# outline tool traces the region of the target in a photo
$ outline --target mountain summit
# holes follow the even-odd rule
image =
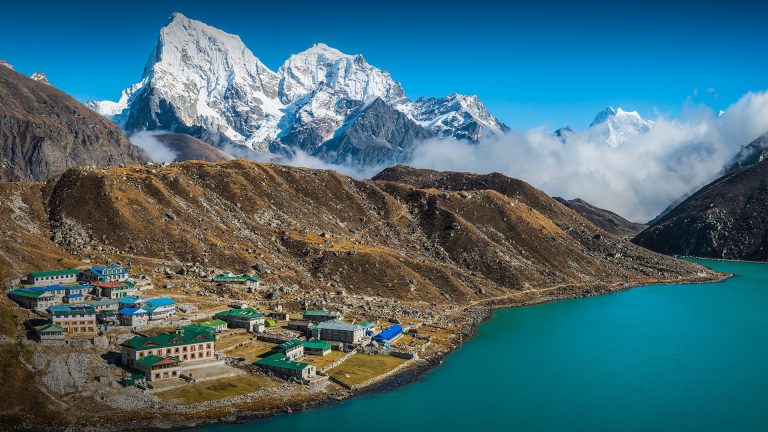
[[[591,124],[587,133],[591,141],[607,143],[611,147],[619,147],[627,140],[633,137],[647,133],[653,125],[653,121],[644,119],[635,111],[624,111],[620,106],[617,110],[612,107],[608,107],[598,113]]]
[[[477,96],[452,95],[444,98],[420,99],[414,102],[407,98],[401,85],[388,73],[369,64],[361,54],[350,55],[324,44],[317,44],[298,54],[290,56],[276,72],[269,69],[247,48],[240,38],[175,12],[160,32],[157,45],[147,61],[141,81],[123,91],[118,101],[95,101],[88,104],[91,108],[114,121],[129,133],[145,130],[162,130],[185,133],[237,154],[260,154],[264,157],[291,154],[301,151],[321,157],[334,153],[333,160],[350,160],[346,156],[320,149],[358,119],[360,111],[377,98],[410,120],[399,124],[424,130],[385,134],[389,136],[430,137],[450,137],[475,141],[490,134],[504,133],[508,128],[489,112]],[[382,146],[380,141],[360,141],[344,147],[360,149],[370,145]],[[369,165],[380,162],[380,157],[369,160],[355,156],[356,164]],[[389,130],[392,125],[378,125],[372,129],[369,124],[364,130]],[[363,116],[380,120],[399,118],[391,115]],[[394,160],[404,160],[406,153],[395,149]],[[392,149],[404,148],[403,143],[387,142]]]

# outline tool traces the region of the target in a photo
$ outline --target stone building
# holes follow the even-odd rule
[[[316,322],[320,322],[332,320],[336,320],[341,318],[341,314],[338,312],[333,312],[326,310],[304,310],[302,320]]]
[[[92,305],[86,304],[79,304],[75,305],[55,305],[48,308],[49,316],[50,314],[52,324],[63,328],[69,335],[93,335],[98,331],[97,324],[96,312]]]
[[[126,269],[119,265],[111,265],[113,266],[101,267],[94,267],[89,269],[83,273],[83,280],[87,282],[94,282],[98,281],[105,282],[118,282],[128,280],[128,273]]]
[[[254,363],[258,366],[284,376],[307,380],[308,380],[315,376],[316,370],[314,366],[306,363],[296,362],[289,360],[283,353],[275,353]]]
[[[332,320],[319,323],[312,329],[313,337],[317,339],[328,341],[336,341],[346,343],[355,344],[361,341],[365,335],[365,327],[359,324],[352,324],[339,320]]]
[[[147,337],[137,336],[124,342],[121,346],[122,350],[122,363],[143,373],[148,381],[176,378],[181,374],[193,369],[220,365],[224,362],[217,362],[214,354],[216,337],[214,332],[210,330],[191,327],[180,328],[176,333],[166,333]]]
[[[56,285],[72,283],[76,283],[80,272],[79,270],[71,269],[63,269],[58,270],[35,272],[29,273],[25,279],[21,282],[27,285],[41,286]]]
[[[214,314],[215,318],[226,322],[230,328],[245,328],[252,332],[263,332],[265,328],[265,315],[252,308],[244,308],[240,309],[231,309]]]
[[[287,341],[275,347],[274,351],[284,354],[287,359],[292,361],[304,356],[304,347],[303,342],[297,339],[292,339],[294,340]]]

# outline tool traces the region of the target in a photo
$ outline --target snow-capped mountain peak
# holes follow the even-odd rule
[[[8,68],[12,70],[16,70],[15,69],[12,64],[4,60],[0,59],[0,66],[3,66]]]
[[[599,112],[591,124],[588,132],[590,139],[605,141],[610,147],[617,147],[624,143],[629,138],[648,132],[653,125],[653,121],[643,119],[636,111],[625,111],[620,107],[616,109],[609,107]]]
[[[492,115],[479,97],[472,95],[453,94],[440,98],[420,98],[411,105],[407,111],[415,121],[438,136],[443,137],[453,137],[461,139],[468,139],[476,142],[488,134],[498,134],[508,131],[509,128]]]
[[[31,76],[32,79],[46,84],[50,84],[50,83],[45,73],[39,71],[34,73]]]
[[[606,121],[611,117],[615,116],[617,112],[612,106],[608,106],[597,114],[594,119],[590,125],[590,127],[597,125]]]
[[[349,55],[342,52],[323,43],[319,43],[298,54],[292,55],[284,62],[277,72],[280,77],[279,88],[279,93],[281,101],[287,104],[304,95],[309,93],[321,83],[329,86],[349,99],[361,101],[373,96],[377,96],[388,102],[398,102],[405,97],[402,87],[399,83],[393,80],[389,73],[370,65],[361,54]]]
[[[336,137],[344,135],[345,143],[335,142],[336,150],[353,151],[376,144],[378,152],[384,151],[387,155],[362,152],[356,163],[370,156],[372,161],[397,160],[413,146],[379,142],[383,139],[417,141],[436,135],[476,141],[485,135],[506,131],[507,127],[490,114],[480,99],[475,96],[453,95],[410,102],[401,85],[387,72],[373,66],[360,54],[350,55],[324,44],[316,44],[300,53],[290,56],[276,72],[269,69],[247,48],[239,37],[175,12],[161,30],[156,47],[149,57],[140,81],[124,90],[117,101],[90,102],[88,106],[113,120],[129,133],[144,130],[162,130],[185,133],[242,155],[253,156],[252,151],[264,153],[260,158],[294,153],[298,150],[330,157],[322,148]],[[348,128],[359,119],[380,124]]]

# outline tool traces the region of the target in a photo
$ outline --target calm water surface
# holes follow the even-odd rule
[[[246,424],[212,426],[203,431],[391,431],[396,427],[426,431],[450,431],[487,429],[533,431],[768,431],[768,264],[696,261],[737,276],[718,284],[643,287],[603,296],[497,311],[492,319],[481,325],[473,338],[420,381],[386,393],[352,399],[333,406]]]

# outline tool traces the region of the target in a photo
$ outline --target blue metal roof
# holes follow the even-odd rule
[[[142,300],[141,298],[128,296],[123,298],[119,299],[119,303],[124,304],[133,304],[141,302]]]
[[[49,286],[35,286],[27,288],[28,289],[32,291],[36,291],[40,292],[64,290],[65,288],[64,286],[60,285],[51,285]]]
[[[176,303],[173,299],[166,297],[160,297],[162,298],[151,299],[146,301],[146,305],[152,307],[156,307],[176,304]]]
[[[379,342],[385,342],[391,340],[402,333],[404,331],[400,325],[394,324],[373,337],[373,340]]]
[[[137,314],[148,313],[145,309],[141,308],[124,308],[119,310],[119,314],[124,315],[133,315]]]
[[[122,266],[118,265],[112,265],[114,266],[100,267],[94,267],[88,270],[92,273],[99,277],[104,275],[104,270],[109,269],[116,269],[120,271],[116,273],[110,273],[110,275],[119,274],[123,274],[127,273],[125,269]]]
[[[77,294],[68,294],[67,297],[70,298],[80,298],[84,297],[84,295],[79,293],[75,293]]]

